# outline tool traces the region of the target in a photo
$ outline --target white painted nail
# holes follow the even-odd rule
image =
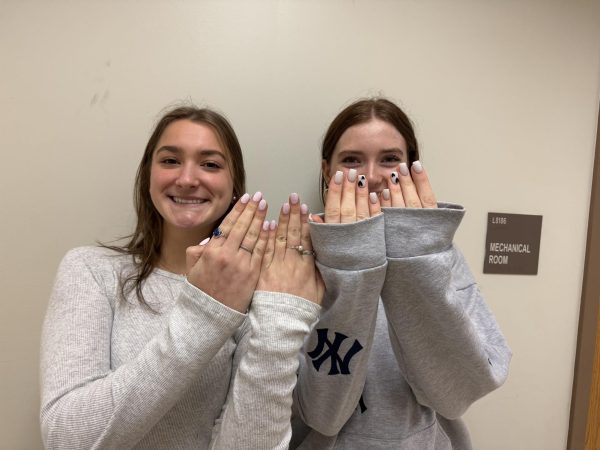
[[[369,197],[370,201],[372,204],[376,204],[378,200],[377,194],[375,192],[371,192],[370,194],[369,192]]]
[[[423,168],[421,163],[418,160],[413,162],[412,167],[413,167],[415,172],[417,173],[421,173],[423,172]]]
[[[269,223],[270,224],[268,220],[265,220],[262,227],[263,231],[268,231],[269,227]]]
[[[294,205],[298,203],[299,201],[299,197],[297,193],[292,193],[290,196],[290,203]]]
[[[208,237],[206,238],[199,243],[198,245],[203,246],[207,244],[210,240],[212,238]]]
[[[313,221],[312,216],[312,214],[309,214],[308,219],[309,222],[312,222]]]
[[[301,204],[300,209],[302,214],[307,214],[308,212],[308,206],[305,204]]]
[[[272,220],[269,225],[269,229],[272,231],[276,229],[277,227],[277,222],[274,220]]]
[[[283,204],[282,209],[283,214],[289,214],[290,210],[290,204],[286,202],[286,203]]]
[[[362,188],[366,186],[366,176],[364,175],[360,175],[358,178],[358,183],[357,183],[359,188]]]
[[[399,168],[400,173],[405,176],[408,175],[409,175],[409,170],[407,165],[405,162],[401,162]]]
[[[261,199],[258,205],[258,209],[261,211],[265,210],[267,206],[267,203],[265,199]]]
[[[240,202],[243,204],[247,204],[250,198],[250,195],[247,193],[246,193],[240,198]]]
[[[350,169],[348,172],[348,181],[353,182],[357,181],[356,180],[357,174],[357,170],[355,169]]]
[[[384,200],[389,200],[390,198],[390,190],[388,189],[383,189],[382,194]]]
[[[342,183],[344,174],[343,173],[342,171],[337,171],[334,176],[334,180],[335,184],[339,184],[338,185]]]
[[[259,191],[255,193],[252,199],[254,200],[252,201],[258,202],[262,197],[262,193]]]
[[[398,184],[399,182],[399,178],[397,172],[393,171],[392,173],[391,171],[390,177],[393,184]]]

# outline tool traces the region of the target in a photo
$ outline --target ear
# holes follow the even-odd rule
[[[321,166],[322,175],[327,185],[328,184],[331,177],[330,172],[330,166],[327,160],[323,158]]]

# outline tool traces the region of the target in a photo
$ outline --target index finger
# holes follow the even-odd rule
[[[411,169],[413,180],[421,202],[424,208],[437,208],[437,202],[427,174],[420,161],[415,161],[412,165]]]

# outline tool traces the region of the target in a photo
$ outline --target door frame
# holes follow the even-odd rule
[[[596,335],[600,332],[598,328],[598,317],[600,306],[600,185],[600,109],[599,111],[592,184],[588,225],[586,251],[578,333],[570,416],[569,431],[567,443],[567,450],[580,450],[585,448],[586,433],[588,424],[595,352]]]

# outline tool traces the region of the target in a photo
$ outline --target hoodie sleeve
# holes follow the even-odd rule
[[[388,265],[382,296],[389,327],[390,340],[398,363],[419,402],[433,409],[450,420],[462,415],[473,402],[503,384],[507,376],[511,353],[495,319],[484,300],[462,254],[453,244],[453,238],[465,212],[462,207],[450,204],[440,204],[438,209],[384,208],[386,249]]]
[[[306,425],[325,435],[332,436],[338,433],[356,408],[364,386],[370,350],[372,346],[379,298],[385,277],[387,263],[385,255],[384,216],[380,215],[363,221],[347,224],[323,224],[311,223],[311,236],[319,270],[325,282],[326,290],[321,318],[307,339],[300,355],[299,378],[295,393],[295,411]]]

